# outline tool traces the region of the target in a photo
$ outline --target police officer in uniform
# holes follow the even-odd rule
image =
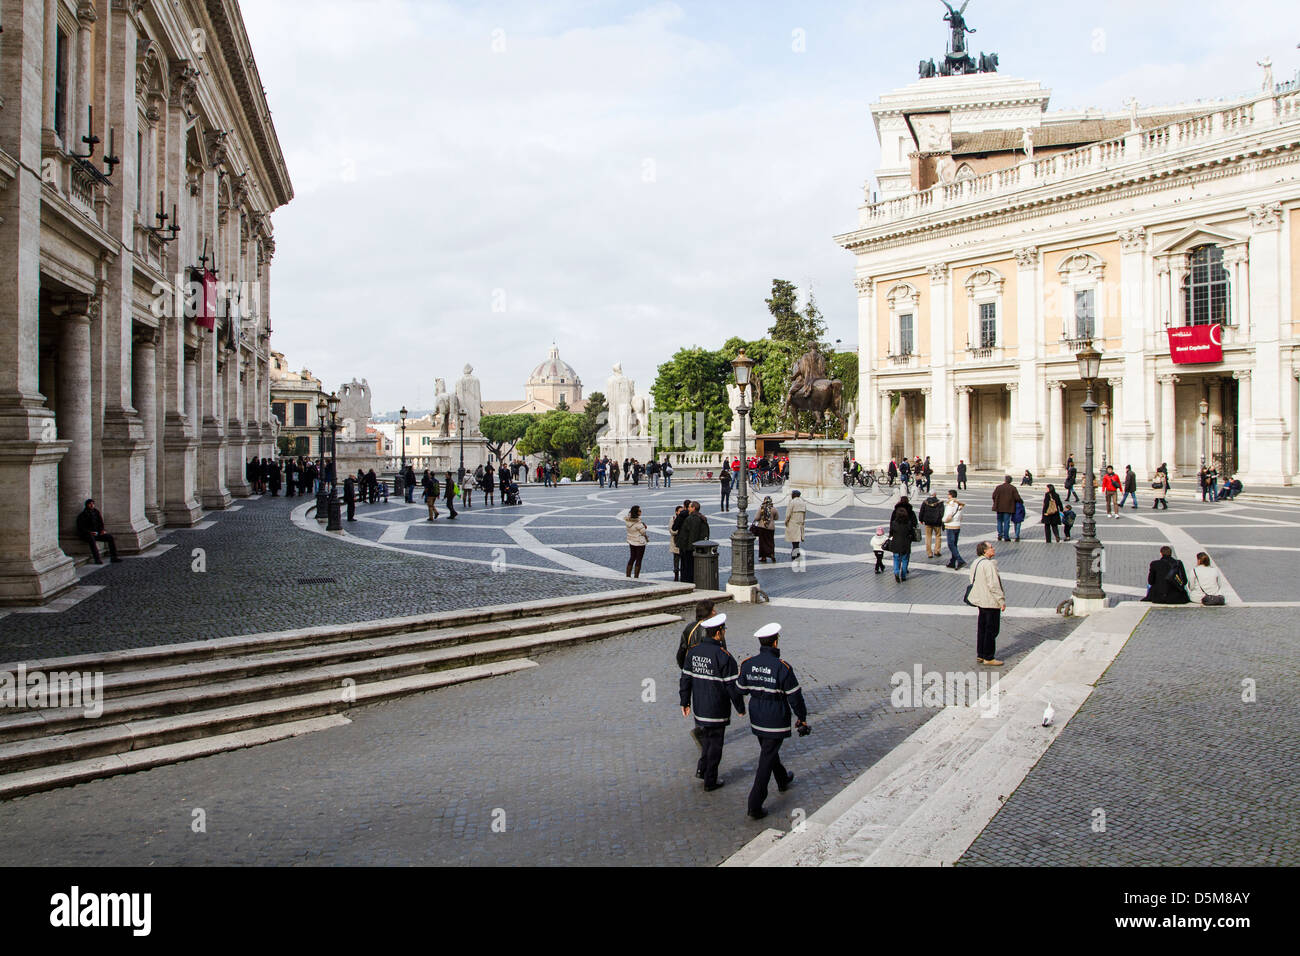
[[[736,661],[723,646],[726,614],[720,614],[701,622],[707,636],[688,650],[679,683],[680,700],[683,716],[691,716],[694,706],[694,717],[699,734],[701,752],[696,775],[704,779],[704,789],[709,792],[720,788],[724,782],[717,779],[726,728],[730,721],[730,713],[732,706],[740,716],[745,713],[744,700],[737,686],[739,673]]]
[[[760,643],[760,653],[745,660],[741,666],[737,689],[750,697],[749,714],[752,732],[760,740],[760,753],[753,786],[749,794],[747,812],[752,819],[761,819],[768,814],[762,806],[767,796],[770,779],[774,774],[779,791],[786,792],[795,778],[780,762],[779,751],[782,743],[792,733],[792,715],[797,719],[793,726],[798,728],[801,736],[811,732],[806,722],[807,712],[797,677],[789,664],[780,658],[778,650],[780,624],[770,623],[754,633]]]

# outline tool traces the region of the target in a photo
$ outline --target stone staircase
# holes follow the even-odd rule
[[[102,674],[101,715],[89,718],[82,707],[0,708],[0,799],[253,745],[347,723],[344,711],[366,704],[537,666],[529,655],[680,621],[678,613],[703,597],[727,601],[727,594],[697,591],[689,585],[669,584],[598,592],[578,597],[382,620],[0,665],[0,672]]]
[[[941,866],[957,862],[1073,716],[1151,606],[1130,602],[1091,616],[1064,641],[1043,641],[1000,681],[996,716],[983,716],[981,707],[946,707],[804,822],[800,832],[767,829],[725,862],[726,866]],[[1042,727],[1042,717],[1048,700],[1056,711],[1052,726]]]

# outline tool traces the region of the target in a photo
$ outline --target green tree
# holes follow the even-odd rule
[[[699,440],[694,431],[698,413],[704,413],[704,429],[703,446],[705,450],[721,450],[722,435],[730,425],[730,413],[727,402],[726,384],[731,380],[730,358],[721,351],[713,351],[695,347],[679,349],[669,361],[659,366],[655,382],[651,389],[656,416],[681,414],[693,439]],[[665,451],[680,451],[695,445],[684,442],[675,428],[671,435],[672,442],[660,448]],[[660,429],[659,440],[668,438],[667,429]]]
[[[556,409],[536,417],[517,444],[517,450],[524,455],[542,454],[557,458],[581,457],[585,416],[573,412]]]
[[[537,416],[525,413],[483,416],[480,421],[480,431],[487,440],[486,444],[489,453],[496,457],[499,462],[504,462],[512,455],[518,443],[526,434],[529,427]]]
[[[583,439],[585,452],[594,454],[598,446],[601,431],[608,421],[608,406],[606,398],[601,391],[594,391],[588,395],[583,413],[584,420]]]

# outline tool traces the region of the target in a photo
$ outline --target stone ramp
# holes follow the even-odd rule
[[[536,666],[528,657],[552,649],[677,622],[678,612],[704,597],[725,601],[726,594],[696,591],[689,585],[672,584],[494,607],[43,660],[0,664],[0,673],[93,674],[103,681],[98,713],[88,717],[85,702],[59,707],[17,707],[0,712],[0,798],[43,790],[334,726],[353,707]]]
[[[799,832],[765,831],[722,865],[777,866],[952,866],[971,844],[1071,719],[1150,608],[1130,601],[1091,616],[1065,640],[1043,642],[998,683],[997,711],[988,717],[983,707],[947,707],[810,817]],[[1040,726],[1048,700],[1056,711],[1052,727]]]

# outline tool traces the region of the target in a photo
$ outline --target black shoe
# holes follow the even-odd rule
[[[907,580],[907,572],[903,572],[901,576],[902,580],[905,581]]]
[[[695,776],[699,779],[704,779],[704,774],[702,770],[696,770]]]
[[[103,561],[99,559],[97,559],[92,562],[96,565],[103,565]]]
[[[707,792],[711,792],[721,788],[725,785],[725,780],[720,780],[712,784],[705,783],[704,790]]]
[[[901,582],[901,576],[897,573],[894,574],[896,582]]]
[[[778,783],[778,790],[783,793],[789,790],[795,779],[795,775],[789,772],[786,784],[782,786]]]
[[[967,566],[968,566],[968,562],[962,561],[956,565],[956,569],[959,570]]]
[[[768,814],[768,811],[760,807],[757,811],[753,810],[747,810],[747,816],[753,819],[757,820],[765,818]]]
[[[950,569],[954,569],[957,567],[953,561],[950,561],[944,566]]]

